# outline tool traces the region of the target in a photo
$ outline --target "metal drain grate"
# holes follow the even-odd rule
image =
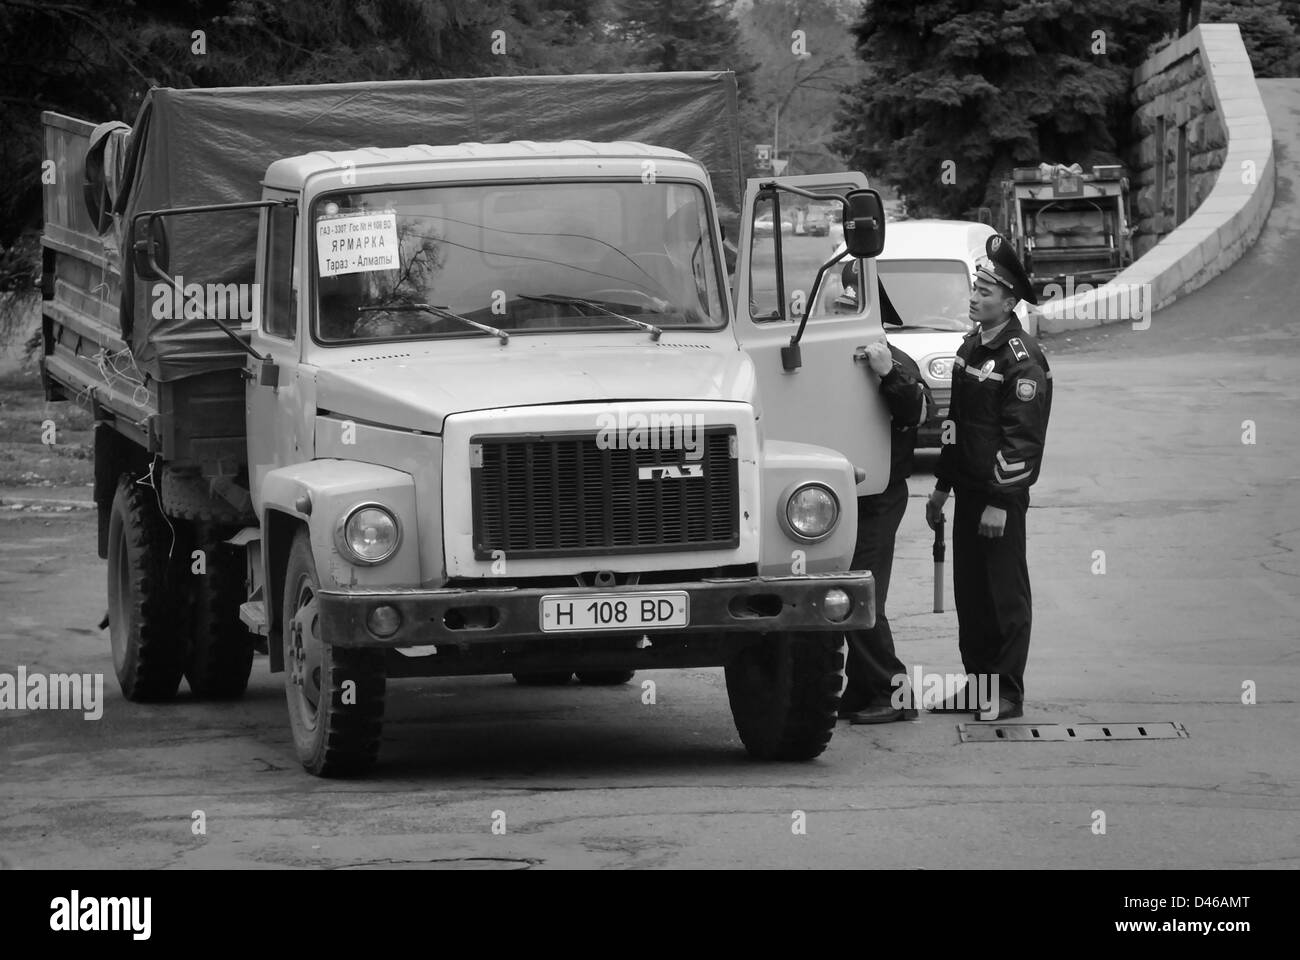
[[[1150,740],[1187,738],[1189,734],[1181,723],[1160,721],[1148,723],[1096,723],[1054,724],[977,722],[958,724],[961,742],[1034,741]]]

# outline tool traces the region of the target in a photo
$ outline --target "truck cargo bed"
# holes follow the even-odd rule
[[[237,476],[246,463],[244,387],[240,369],[230,368],[163,383],[148,377],[136,364],[121,326],[121,279],[113,231],[100,236],[92,225],[81,192],[85,152],[95,125],[74,118],[45,113],[46,156],[56,162],[56,183],[46,191],[42,295],[44,347],[42,374],[47,400],[70,399],[87,407],[95,417],[146,450],[176,464],[199,466],[207,476]]]

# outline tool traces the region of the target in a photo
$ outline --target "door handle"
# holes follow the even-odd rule
[[[867,353],[867,347],[864,345],[856,348],[853,357],[853,362],[870,362]]]

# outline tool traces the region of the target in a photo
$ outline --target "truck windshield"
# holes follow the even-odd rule
[[[974,326],[969,319],[970,277],[965,262],[950,260],[893,260],[877,259],[876,264],[879,281],[904,324],[904,328],[914,327],[967,332]]]
[[[726,311],[706,195],[697,185],[667,181],[637,182],[490,184],[332,194],[317,200],[312,214],[316,256],[316,336],[325,343],[433,337],[483,337],[483,331],[414,305],[426,304],[511,333],[637,328],[611,314],[634,318],[661,328],[718,328],[726,323]]]

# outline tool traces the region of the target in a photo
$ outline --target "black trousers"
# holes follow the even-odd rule
[[[1026,559],[1026,535],[1027,491],[1008,508],[1003,536],[992,538],[978,534],[980,518],[988,502],[976,492],[957,489],[953,528],[953,566],[954,592],[959,624],[959,648],[966,673],[999,675],[999,697],[1018,703],[1023,703],[1025,670],[1030,640],[1031,618],[1031,591]]]
[[[848,682],[842,697],[840,710],[847,712],[889,704],[894,689],[893,678],[907,671],[895,653],[886,607],[896,536],[908,503],[907,481],[900,480],[878,495],[858,497],[858,527],[852,570],[870,570],[875,581],[876,623],[871,630],[847,631],[849,646],[846,667]]]

